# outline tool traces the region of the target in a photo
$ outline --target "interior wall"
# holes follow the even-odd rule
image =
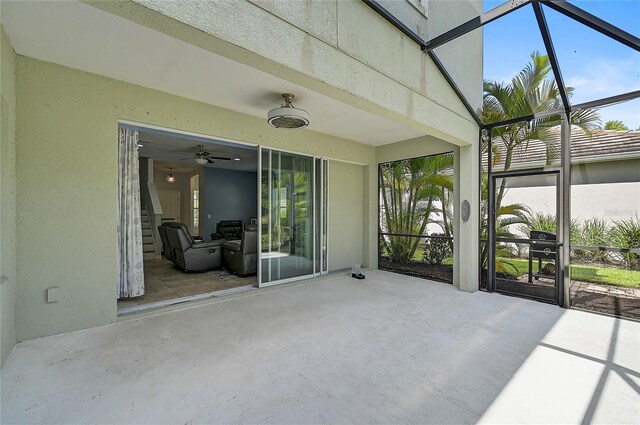
[[[204,230],[200,233],[208,240],[211,233],[215,232],[217,223],[222,220],[240,219],[245,223],[250,223],[250,218],[258,216],[257,195],[257,172],[243,171],[206,167],[204,171],[206,200],[203,204],[202,214],[204,214],[205,223]]]
[[[375,163],[375,149],[369,146],[307,130],[288,132],[271,128],[262,119],[54,64],[16,56],[16,85],[18,96],[16,129],[17,151],[16,173],[20,190],[17,195],[18,273],[17,313],[16,318],[18,340],[82,329],[115,321],[117,316],[116,295],[118,201],[117,196],[118,166],[118,119],[259,144],[269,147],[371,164]],[[54,286],[60,287],[60,301],[53,303],[46,303],[46,289]],[[44,236],[55,243],[55,250],[48,243],[33,243]],[[59,167],[51,167],[52,163],[65,164]]]
[[[1,48],[0,87],[0,231],[0,348],[0,367],[2,366],[16,342],[15,315],[16,291],[17,282],[16,269],[16,153],[15,133],[16,111],[15,78],[15,54],[2,27],[0,27]]]
[[[168,173],[163,167],[154,167],[154,182],[158,192],[172,191],[176,191],[180,192],[180,221],[186,224],[190,228],[191,213],[190,208],[190,180],[191,176],[198,173],[172,173],[176,178],[176,183],[170,183],[165,180]],[[163,215],[167,215],[166,214],[163,210]]]
[[[329,161],[329,201],[328,221],[329,253],[328,262],[329,270],[333,271],[350,268],[355,264],[365,264],[363,252],[363,235],[367,230],[363,224],[364,206],[364,166],[337,161]]]

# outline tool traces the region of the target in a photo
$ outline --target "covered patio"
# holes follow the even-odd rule
[[[23,342],[15,346],[2,371],[2,423],[11,423],[518,423],[637,423],[640,416],[640,323],[572,310],[523,299],[481,292],[465,293],[449,285],[380,271],[369,271],[364,281],[333,274],[322,280],[284,285],[170,309],[149,317],[130,318],[111,325]]]

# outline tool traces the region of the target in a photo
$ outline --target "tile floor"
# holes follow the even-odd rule
[[[145,294],[140,297],[124,300],[118,300],[118,309],[138,305],[149,304],[187,296],[203,294],[237,287],[257,284],[256,276],[240,277],[229,274],[225,276],[217,277],[205,272],[192,272],[186,273],[178,269],[171,263],[164,259],[156,259],[152,260],[145,260],[144,264],[145,270]],[[223,268],[218,272],[224,272]]]

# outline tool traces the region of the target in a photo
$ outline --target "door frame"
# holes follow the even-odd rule
[[[490,173],[488,184],[488,215],[487,219],[488,231],[488,241],[489,249],[488,254],[487,281],[489,292],[497,292],[554,303],[563,306],[565,285],[564,272],[564,265],[567,259],[564,258],[563,242],[565,237],[562,224],[562,207],[564,203],[563,176],[563,171],[561,167],[546,167],[517,170],[513,170]],[[498,242],[518,242],[531,244],[533,240],[525,238],[496,238],[496,225],[497,212],[495,207],[496,203],[496,181],[501,178],[518,177],[533,177],[535,176],[554,176],[556,192],[556,238],[555,285],[553,297],[549,296],[550,291],[528,284],[519,284],[515,289],[505,289],[498,288],[496,277],[496,250]]]
[[[182,206],[181,201],[182,201],[181,196],[181,191],[177,190],[158,190],[158,197],[160,197],[160,194],[164,193],[169,194],[173,194],[177,195],[178,205],[178,215],[177,217],[173,217],[177,222],[181,222],[181,210]],[[164,212],[163,210],[163,214],[164,216]],[[161,205],[162,207],[162,202]]]
[[[316,234],[318,229],[316,225],[319,218],[316,213],[317,209],[315,204],[317,190],[321,191],[321,197],[320,215],[324,214],[328,215],[329,195],[328,181],[329,171],[329,158],[322,156],[309,154],[288,150],[259,145],[258,148],[257,198],[258,240],[258,251],[257,284],[260,288],[298,281],[328,274],[329,266],[329,221],[327,216],[326,227],[320,216],[320,234]],[[262,262],[263,258],[262,243],[262,174],[263,166],[262,162],[263,154],[263,149],[301,156],[310,158],[312,162],[312,194],[311,198],[314,203],[312,210],[312,272],[304,275],[267,282],[262,282]],[[322,249],[317,253],[317,238],[321,238],[326,232],[326,253],[323,257]],[[317,160],[321,160],[321,164],[327,164],[320,171],[322,175],[320,187],[319,189],[316,184]],[[319,262],[319,271],[316,271],[316,263],[317,255],[320,255]],[[271,181],[269,181],[268,193],[271,194]],[[327,194],[326,201],[322,194],[325,189]],[[322,239],[319,246],[322,248]],[[324,269],[322,265],[327,265]]]

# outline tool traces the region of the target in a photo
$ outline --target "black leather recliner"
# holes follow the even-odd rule
[[[222,263],[222,246],[225,240],[219,240],[207,242],[197,241],[189,233],[185,224],[175,222],[171,222],[159,227],[165,227],[167,239],[171,252],[168,258],[172,257],[175,265],[186,271],[205,271],[220,268]]]
[[[163,257],[174,263],[173,252],[170,247],[166,231],[168,223],[164,223],[157,227],[163,245],[162,252]]]
[[[224,264],[228,272],[243,276],[253,274],[257,272],[257,266],[258,256],[257,252],[258,240],[258,236],[257,225],[246,225],[240,240],[224,242],[223,249]]]
[[[212,240],[223,239],[227,241],[236,240],[240,240],[243,232],[243,220],[223,220],[217,223],[216,232],[210,235]]]

